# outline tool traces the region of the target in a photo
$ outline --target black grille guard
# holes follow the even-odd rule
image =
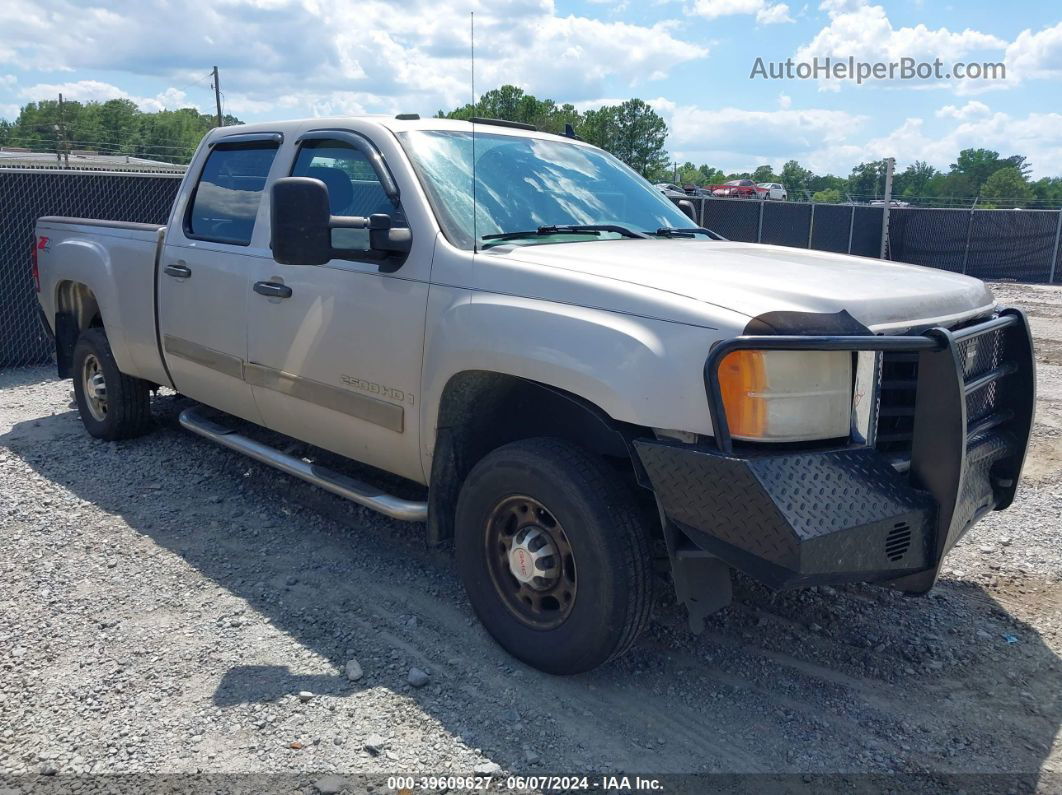
[[[734,445],[726,418],[718,372],[723,359],[735,350],[917,352],[919,357],[910,471],[910,486],[929,493],[937,505],[935,530],[930,539],[930,558],[938,563],[980,514],[973,515],[962,503],[968,482],[967,471],[976,469],[986,447],[994,451],[990,470],[995,510],[1010,506],[1020,477],[1031,430],[1035,401],[1035,364],[1031,334],[1024,313],[1009,307],[990,319],[955,330],[938,327],[913,335],[821,336],[741,336],[719,342],[711,349],[704,366],[704,382],[713,425],[715,443],[722,455],[733,455]],[[1005,335],[1004,358],[997,367],[967,380],[960,352],[964,343],[995,333]],[[1005,378],[1006,389],[998,389],[992,412],[969,423],[967,400]],[[918,591],[931,585],[936,572],[912,574],[902,585]]]

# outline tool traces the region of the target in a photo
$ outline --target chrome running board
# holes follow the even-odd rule
[[[406,521],[425,522],[427,518],[427,503],[401,499],[355,479],[284,453],[254,440],[203,416],[199,405],[184,410],[178,418],[181,426],[220,445],[241,453],[255,460],[320,487],[332,493],[395,519]]]

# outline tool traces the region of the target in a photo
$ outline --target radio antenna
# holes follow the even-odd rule
[[[475,119],[477,115],[477,99],[475,91],[475,61],[474,38],[474,11],[470,11],[470,46],[472,105],[472,115],[471,122],[472,126],[471,139],[472,169],[471,167],[472,183],[473,239],[473,254],[478,252],[477,198],[476,181],[476,146]]]

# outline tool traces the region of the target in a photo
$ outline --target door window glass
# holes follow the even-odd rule
[[[250,243],[256,217],[270,167],[277,151],[276,143],[253,143],[238,145],[218,145],[210,152],[196,188],[188,217],[187,230],[190,236],[200,239],[243,245]]]
[[[393,228],[404,228],[408,226],[400,207],[396,208],[387,195],[372,166],[362,152],[340,140],[307,141],[301,148],[292,171],[292,176],[308,177],[322,181],[328,189],[331,215],[368,217],[379,213],[391,215]],[[331,231],[333,248],[349,251],[369,251],[369,232],[364,229],[336,229]]]

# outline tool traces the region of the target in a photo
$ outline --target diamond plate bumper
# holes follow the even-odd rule
[[[667,441],[638,439],[634,444],[665,517],[681,533],[671,544],[672,562],[699,549],[721,559],[775,588],[858,581],[886,582],[908,592],[925,592],[934,584],[944,555],[980,517],[990,510],[1006,508],[1013,499],[1028,443],[1035,397],[1034,359],[1028,325],[1020,311],[1009,309],[996,318],[956,331],[934,328],[923,335],[896,337],[741,337],[718,344],[705,363],[706,387],[715,427],[715,446],[689,446]],[[919,363],[910,469],[899,473],[879,451],[862,445],[828,450],[773,453],[763,445],[735,449],[727,430],[715,374],[724,355],[739,348],[790,350],[917,350]],[[997,352],[991,370],[973,368],[973,352],[986,350],[990,343]],[[986,391],[992,391],[991,409],[984,408]]]

